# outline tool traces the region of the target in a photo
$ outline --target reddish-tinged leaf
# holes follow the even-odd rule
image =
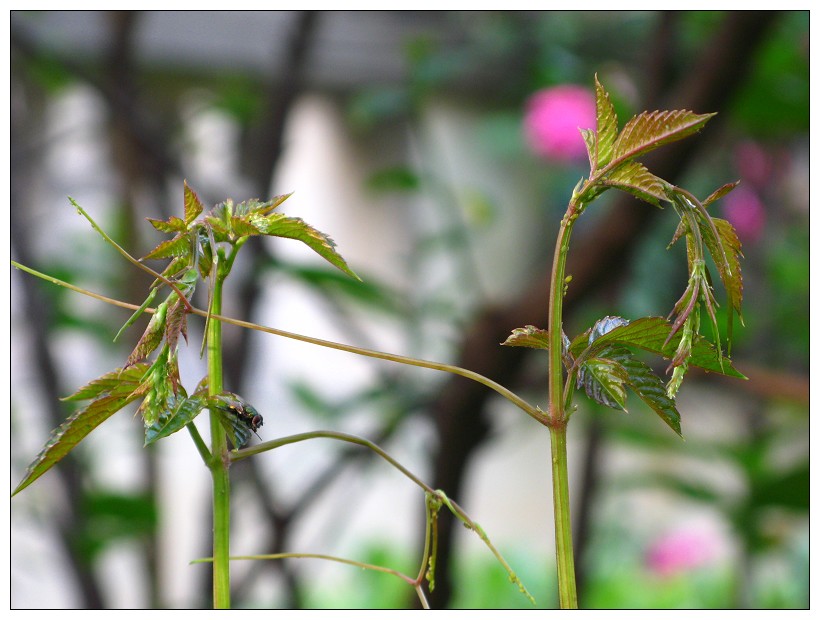
[[[735,182],[726,184],[722,186],[716,190],[708,197],[702,202],[703,206],[705,207],[714,202],[718,200],[726,195],[739,185],[740,181]]]
[[[165,340],[172,351],[176,350],[180,333],[187,342],[187,315],[185,306],[175,294],[174,301],[169,307],[167,314],[165,333]]]
[[[668,200],[664,188],[665,184],[663,180],[648,171],[644,165],[635,161],[629,161],[615,168],[613,172],[602,178],[600,182],[602,185],[614,187],[630,193],[639,198],[659,208],[661,200]]]
[[[696,114],[687,110],[677,110],[675,111],[664,111],[644,112],[632,118],[624,127],[614,144],[612,158],[607,167],[613,167],[623,162],[643,155],[663,145],[679,140],[699,131],[714,114]]]
[[[196,193],[189,187],[186,180],[184,183],[184,217],[186,226],[190,224],[201,214],[204,209],[204,207]]]
[[[501,344],[505,346],[527,347],[532,348],[549,349],[549,335],[547,330],[538,328],[531,325],[528,325],[523,328],[517,328],[513,330],[511,335]]]
[[[721,280],[727,293],[727,299],[731,308],[728,312],[728,335],[730,346],[732,335],[732,323],[733,311],[737,313],[742,322],[742,304],[743,286],[740,259],[742,257],[741,244],[733,227],[727,220],[712,218],[713,223],[717,231],[722,253],[726,258],[726,263],[715,260]],[[719,248],[713,248],[714,243],[710,237],[704,237],[710,252],[714,257]]]
[[[346,262],[335,249],[335,244],[330,237],[310,226],[300,218],[287,217],[281,214],[273,214],[265,217],[250,215],[250,221],[265,235],[295,239],[303,242],[329,262],[344,272],[356,279],[360,279],[348,266]]]
[[[592,164],[592,170],[596,171],[609,163],[613,156],[614,146],[618,132],[617,117],[614,107],[611,102],[609,95],[599,81],[596,74],[595,80],[596,90],[596,107],[597,127],[595,141],[595,153]]]
[[[249,218],[237,216],[231,217],[230,222],[231,231],[237,238],[240,237],[255,235],[259,235],[260,231],[254,224],[249,221]]]
[[[130,366],[144,359],[159,346],[164,335],[165,329],[168,304],[167,300],[159,304],[155,312],[152,316],[146,329],[126,362],[126,367]]]
[[[62,398],[63,401],[78,401],[91,399],[105,393],[118,394],[122,395],[131,393],[139,384],[149,365],[145,363],[141,363],[125,368],[119,368],[111,371],[93,380],[69,396]]]
[[[102,395],[66,420],[59,428],[55,430],[41,452],[29,466],[24,478],[13,492],[12,496],[26,488],[63,458],[83,439],[98,426],[137,397],[131,393],[123,395],[118,389],[114,394]]]
[[[186,231],[187,227],[183,220],[175,216],[171,216],[167,221],[150,218],[146,218],[149,223],[157,230],[164,233],[177,233]]]
[[[191,241],[187,234],[179,234],[171,239],[162,242],[142,258],[145,259],[158,259],[174,257],[186,257],[190,255],[191,251]]]
[[[266,215],[277,208],[283,202],[293,194],[289,193],[283,195],[275,196],[271,201],[261,202],[257,199],[248,200],[233,206],[232,212],[234,215],[242,217],[254,213],[260,215]]]

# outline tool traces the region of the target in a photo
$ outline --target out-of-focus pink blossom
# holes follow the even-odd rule
[[[645,561],[648,569],[659,576],[666,577],[705,565],[716,559],[720,555],[722,542],[714,532],[690,529],[691,530],[679,530],[668,534],[656,540],[650,547],[646,554]]]
[[[771,178],[773,171],[773,164],[771,156],[757,143],[750,140],[739,143],[734,151],[734,156],[735,164],[743,181],[748,183],[757,188],[764,187]]]
[[[766,221],[766,216],[763,204],[755,191],[741,185],[731,192],[725,199],[723,209],[726,219],[730,222],[737,232],[738,236],[742,242],[755,242],[761,237]]]
[[[562,85],[541,90],[533,94],[527,101],[524,120],[524,131],[527,142],[537,155],[568,163],[583,160],[586,156],[586,146],[578,128],[594,128],[596,123],[596,104],[594,94],[588,89],[573,85]]]

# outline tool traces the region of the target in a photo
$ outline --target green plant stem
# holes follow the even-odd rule
[[[210,411],[211,450],[210,469],[212,477],[213,493],[213,607],[219,609],[230,609],[229,535],[230,529],[230,490],[229,471],[230,461],[226,435],[221,425],[218,412]],[[223,392],[222,343],[222,324],[218,321],[210,321],[207,328],[207,358],[209,395],[215,395]],[[221,311],[221,306],[224,275],[218,268],[210,302],[210,312],[217,314]]]
[[[571,529],[567,465],[566,438],[567,417],[564,404],[563,345],[562,309],[565,285],[565,270],[572,228],[583,206],[573,198],[559,228],[552,271],[549,304],[549,408],[548,413],[551,442],[551,458],[556,555],[560,608],[577,608],[577,599]]]
[[[566,425],[550,426],[552,476],[556,555],[559,593],[559,604],[562,609],[577,609],[578,605],[577,599],[573,545],[570,518],[566,439]]]

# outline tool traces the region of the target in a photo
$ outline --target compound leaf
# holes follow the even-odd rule
[[[134,392],[140,379],[147,369],[147,365],[143,364],[124,370],[116,370],[106,374],[85,386],[69,398],[75,400],[97,396],[93,401],[70,417],[52,433],[51,437],[35,460],[28,467],[24,478],[13,492],[12,496],[23,490],[46,472],[63,458],[83,439],[112,415],[138,397]],[[115,375],[119,377],[119,383],[111,383]]]
[[[714,114],[696,114],[687,110],[676,110],[674,111],[664,111],[644,112],[633,117],[624,127],[613,146],[612,158],[609,165],[613,167],[621,162],[641,156],[663,145],[682,139],[699,131]]]
[[[348,267],[345,260],[335,249],[335,242],[328,236],[309,225],[300,218],[289,217],[282,214],[273,214],[265,217],[252,217],[251,222],[262,234],[294,239],[301,241],[307,245],[330,263],[357,280],[361,279]]]
[[[604,345],[617,344],[637,347],[669,359],[674,357],[681,336],[680,331],[666,342],[673,325],[662,317],[645,317],[614,329],[598,338],[589,347],[596,347],[588,354],[592,355]],[[700,335],[695,335],[689,362],[690,366],[696,366],[708,371],[743,379],[747,378],[736,370],[725,356],[721,357],[713,345]]]
[[[103,394],[121,395],[131,393],[139,384],[149,367],[148,363],[139,363],[126,368],[118,368],[103,375],[83,386],[69,396],[61,398],[65,401],[79,401],[92,399]]]

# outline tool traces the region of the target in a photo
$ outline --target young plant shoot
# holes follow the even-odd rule
[[[96,298],[136,310],[116,338],[145,311],[153,316],[122,367],[111,370],[78,390],[65,401],[91,401],[58,427],[12,494],[19,493],[56,464],[96,427],[132,402],[140,401],[137,411],[143,421],[146,447],[186,427],[213,478],[213,526],[214,607],[230,607],[229,547],[230,491],[228,469],[231,462],[299,441],[323,437],[358,444],[375,452],[425,491],[427,507],[426,541],[417,578],[354,561],[313,554],[279,554],[275,557],[320,557],[395,574],[413,587],[426,607],[422,581],[434,586],[437,512],[443,505],[484,541],[525,595],[534,601],[480,527],[443,491],[430,488],[370,441],[334,431],[319,431],[286,437],[243,448],[263,425],[263,414],[241,396],[223,390],[221,324],[225,322],[359,355],[456,374],[481,383],[506,398],[550,431],[555,537],[560,607],[578,607],[570,524],[566,437],[576,391],[606,407],[627,411],[627,392],[632,392],[680,436],[681,416],[674,401],[690,366],[743,379],[729,358],[734,313],[741,317],[742,289],[740,243],[730,222],[710,216],[708,206],[731,191],[737,183],[724,185],[702,201],[686,190],[652,174],[638,159],[652,150],[699,132],[714,114],[697,114],[688,110],[644,112],[635,116],[620,130],[610,96],[595,77],[597,128],[580,130],[589,155],[590,173],[575,186],[557,235],[546,329],[529,326],[515,329],[503,345],[544,349],[548,356],[548,406],[545,412],[492,380],[463,368],[316,339],[226,317],[221,314],[222,289],[239,250],[251,237],[274,236],[300,240],[341,271],[358,280],[327,236],[300,220],[275,211],[289,195],[268,201],[222,202],[206,213],[196,193],[185,183],[183,216],[149,221],[156,230],[172,235],[138,262],[116,245],[72,199],[77,210],[127,259],[156,277],[145,302],[138,306],[110,300],[13,263],[29,273]],[[563,331],[562,301],[572,278],[565,271],[572,231],[579,217],[599,195],[612,188],[627,192],[656,208],[671,204],[680,221],[670,244],[685,239],[688,276],[686,289],[667,316],[632,318],[605,316],[571,339]],[[207,353],[208,373],[189,394],[181,383],[178,362],[180,339],[187,341],[188,314],[205,317],[203,352]],[[723,345],[716,312],[718,305],[707,258],[711,258],[726,294],[727,344]],[[635,355],[640,350],[669,360],[667,383]],[[210,411],[211,446],[206,445],[193,422],[204,408]],[[204,311],[192,307],[190,300],[199,281],[208,284],[208,307]],[[161,274],[143,264],[146,259],[169,259]],[[168,288],[165,298],[154,308],[149,307],[163,286]],[[701,320],[709,324],[711,340],[700,334]]]

